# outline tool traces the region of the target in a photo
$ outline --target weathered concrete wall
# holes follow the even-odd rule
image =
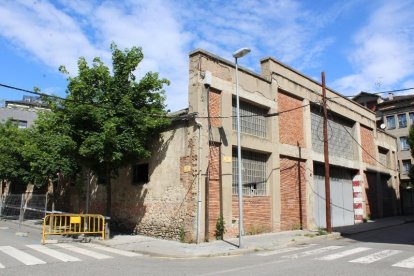
[[[171,130],[163,133],[161,141],[154,145],[152,155],[149,161],[149,182],[137,185],[132,183],[132,166],[120,170],[118,179],[112,179],[112,215],[111,220],[117,223],[120,228],[131,229],[138,233],[156,237],[179,240],[181,231],[185,232],[185,241],[195,241],[196,199],[197,152],[198,141],[193,126],[189,126],[185,122]],[[91,194],[89,212],[105,214],[106,204],[106,186],[97,184],[96,177],[92,177],[90,187]],[[85,188],[72,187],[71,208],[76,212],[85,213]]]

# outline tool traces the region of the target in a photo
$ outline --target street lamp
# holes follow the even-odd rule
[[[233,53],[233,57],[235,58],[236,80],[236,92],[237,128],[237,151],[238,161],[237,159],[238,165],[238,188],[239,210],[239,248],[242,248],[243,242],[242,244],[243,226],[243,192],[242,185],[241,152],[240,131],[241,133],[240,126],[240,113],[239,94],[239,90],[238,67],[238,59],[248,54],[251,50],[248,48],[241,48]]]

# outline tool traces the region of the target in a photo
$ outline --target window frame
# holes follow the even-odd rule
[[[393,115],[388,115],[390,116],[386,116],[387,129],[395,129],[396,127],[396,123],[395,116]],[[393,126],[390,126],[390,120],[388,119],[392,118],[393,124]]]
[[[243,183],[242,188],[243,196],[267,196],[268,189],[267,176],[267,167],[269,158],[269,154],[248,150],[242,149],[242,165]],[[232,153],[232,169],[233,175],[232,184],[232,195],[239,195],[238,186],[238,169],[237,148],[233,148]],[[263,168],[263,170],[256,170],[259,168]],[[251,182],[244,183],[249,180]]]
[[[403,160],[401,161],[402,165],[402,171],[401,173],[405,175],[408,175],[410,171],[412,164],[410,159],[405,159],[407,160]],[[407,170],[406,168],[407,163],[408,164],[409,165]]]
[[[132,165],[131,170],[131,185],[137,186],[142,185],[149,183],[150,179],[149,170],[149,163],[147,162],[145,163],[141,163]],[[145,168],[144,173],[146,170],[146,173],[140,174],[136,174],[136,169],[137,171],[139,167],[143,167]],[[144,175],[146,175],[144,179],[140,179],[140,175],[141,177]]]
[[[240,98],[240,133],[246,134],[266,139],[268,135],[267,128],[268,123],[265,116],[259,116],[262,115],[266,115],[269,109],[264,107],[252,104],[250,102],[244,101]],[[232,102],[232,116],[233,118],[232,123],[232,127],[233,131],[237,131],[237,104],[236,99],[237,98],[233,97]]]
[[[405,113],[401,114],[399,114],[397,115],[398,125],[399,128],[406,128],[407,126],[407,117]]]
[[[410,147],[408,143],[408,136],[403,136],[399,138],[400,140],[400,147],[401,151],[405,151],[410,150]],[[403,142],[404,140],[405,142],[405,143]]]
[[[414,124],[414,112],[409,112],[409,117],[408,115],[410,122],[410,124]]]

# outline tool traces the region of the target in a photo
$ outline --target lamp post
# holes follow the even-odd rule
[[[233,53],[233,57],[235,58],[236,80],[236,94],[237,126],[237,151],[238,161],[237,159],[238,165],[238,188],[239,210],[239,248],[243,247],[242,239],[243,233],[243,205],[242,172],[241,152],[240,131],[241,133],[240,126],[240,113],[239,94],[239,90],[238,67],[238,59],[248,54],[251,50],[248,48],[241,48]]]

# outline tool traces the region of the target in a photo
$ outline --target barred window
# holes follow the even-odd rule
[[[242,150],[242,184],[243,195],[259,196],[266,195],[267,184],[266,177],[266,170],[268,155],[254,152],[250,151]],[[232,169],[233,173],[232,186],[234,195],[238,195],[238,169],[237,152],[237,148],[233,148]]]
[[[250,134],[261,137],[266,137],[266,119],[263,115],[267,114],[267,110],[244,102],[240,101],[240,132]],[[237,105],[236,100],[237,99],[233,98],[232,106],[232,110],[233,120],[232,122],[233,130],[237,130]]]

